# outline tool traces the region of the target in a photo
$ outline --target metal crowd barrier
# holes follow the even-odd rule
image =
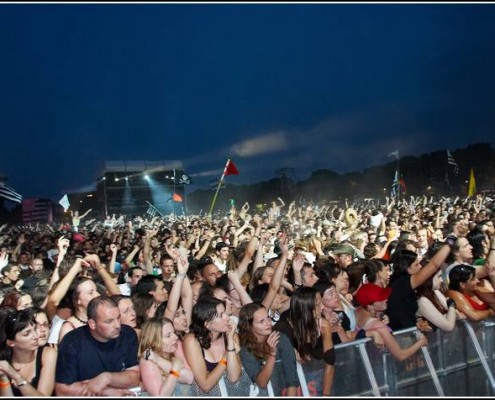
[[[426,333],[428,345],[407,359],[401,362],[394,359],[387,349],[379,347],[369,338],[336,345],[336,359],[332,395],[337,396],[489,396],[495,395],[495,320],[476,322],[463,320],[457,322],[453,332],[444,332],[438,329],[434,332]],[[323,366],[323,360],[298,366],[299,371],[305,375],[301,380],[301,396],[321,396],[321,373]],[[394,335],[402,348],[408,347],[417,340],[419,332],[415,327],[395,332]]]

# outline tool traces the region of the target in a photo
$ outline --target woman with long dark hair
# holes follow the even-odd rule
[[[191,385],[190,396],[247,396],[249,392],[249,378],[247,374],[242,374],[242,367],[238,353],[240,349],[236,332],[236,326],[226,313],[225,302],[210,296],[200,296],[193,308],[190,332],[184,339],[184,350],[187,361],[194,375],[194,381]],[[241,379],[242,375],[247,379]]]
[[[301,287],[295,290],[291,298],[289,313],[275,324],[274,329],[286,334],[289,338],[296,352],[296,358],[302,363],[315,359],[319,360],[323,359],[325,363],[322,377],[323,385],[322,391],[319,395],[330,395],[333,381],[335,357],[335,351],[333,345],[331,327],[329,322],[322,317],[322,299],[320,293],[312,287]]]
[[[476,269],[468,264],[461,264],[453,267],[450,272],[449,277],[449,289],[447,292],[448,297],[454,300],[458,309],[472,321],[479,321],[490,317],[494,315],[494,310],[490,308],[489,304],[482,300],[479,295],[478,288],[479,280],[476,276]]]
[[[55,383],[55,373],[57,352],[54,348],[39,345],[39,337],[34,310],[28,309],[18,311],[11,309],[4,309],[0,318],[0,375],[6,376],[11,381],[13,396],[52,396]]]
[[[295,396],[299,382],[296,371],[296,364],[295,353],[291,351],[292,345],[288,337],[283,333],[272,329],[272,321],[269,316],[267,310],[261,303],[254,302],[244,305],[240,310],[238,331],[241,349],[240,353],[242,364],[252,381],[261,389],[260,395],[283,396]]]
[[[427,320],[430,325],[433,329],[439,328],[444,331],[450,332],[454,329],[457,318],[456,303],[451,299],[447,299],[440,290],[443,282],[442,271],[440,270],[434,275],[430,277],[421,285],[417,289],[418,315]]]
[[[393,272],[390,278],[390,285],[392,291],[388,300],[388,305],[387,314],[390,320],[389,325],[392,330],[398,330],[416,326],[416,313],[418,309],[417,298],[415,290],[437,271],[439,270],[450,252],[451,248],[446,242],[424,266],[420,265],[420,260],[417,253],[406,249],[394,253]]]

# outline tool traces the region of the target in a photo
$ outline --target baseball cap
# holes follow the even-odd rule
[[[349,254],[353,257],[357,256],[356,255],[356,253],[355,248],[348,244],[340,244],[332,251],[334,255],[341,254]]]
[[[360,305],[365,306],[369,305],[375,302],[379,302],[388,299],[391,293],[392,289],[391,287],[387,287],[383,288],[375,284],[371,283],[366,283],[361,286],[357,291],[354,296],[354,298]]]

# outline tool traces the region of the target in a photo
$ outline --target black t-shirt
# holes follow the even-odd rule
[[[120,372],[137,365],[138,340],[134,329],[126,325],[122,325],[120,336],[105,343],[99,342],[90,335],[89,327],[85,325],[67,333],[62,340],[59,346],[56,370],[56,383],[70,384],[93,378],[104,372]]]
[[[403,275],[391,284],[392,291],[388,300],[386,313],[389,317],[390,321],[389,326],[393,331],[404,329],[416,326],[416,314],[418,307],[415,290],[411,286],[411,275]]]

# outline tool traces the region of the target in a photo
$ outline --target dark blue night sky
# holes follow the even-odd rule
[[[226,178],[230,184],[252,183],[273,178],[278,167],[294,167],[296,180],[306,179],[314,169],[331,169],[340,173],[354,171],[390,161],[386,154],[399,148],[401,156],[448,149],[452,151],[477,142],[495,143],[495,4],[160,4],[0,4],[0,129],[2,137],[0,172],[9,178],[8,183],[26,198],[49,197],[58,200],[64,193],[90,188],[102,173],[104,160],[181,160],[194,183],[188,190],[207,186],[210,179],[218,179],[228,157],[232,157],[241,175]]]

